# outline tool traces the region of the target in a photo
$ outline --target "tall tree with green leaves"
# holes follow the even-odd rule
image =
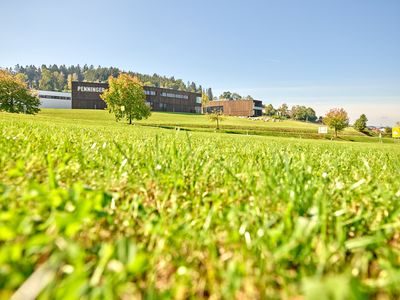
[[[50,70],[46,68],[42,68],[41,75],[41,77],[39,81],[39,89],[44,90],[51,90],[49,91],[55,90],[54,85],[54,79],[53,75]]]
[[[208,88],[206,92],[207,92],[207,96],[210,101],[213,100],[213,96],[212,89],[210,88]]]
[[[107,107],[110,113],[114,113],[116,120],[127,119],[131,125],[133,120],[140,120],[144,118],[148,118],[151,115],[149,106],[145,102],[146,97],[144,92],[143,85],[137,77],[122,73],[117,78],[109,77],[109,88],[101,94],[101,98],[107,103]]]
[[[289,112],[288,105],[285,103],[283,103],[277,110],[278,115],[281,117],[285,118],[289,117]]]
[[[363,114],[355,121],[354,126],[354,127],[357,131],[362,132],[366,129],[368,120],[365,114]]]
[[[206,105],[210,100],[207,94],[206,93],[202,93],[202,105]]]
[[[324,124],[328,125],[330,128],[334,129],[336,138],[338,136],[338,132],[346,128],[349,124],[349,118],[347,112],[342,108],[336,108],[332,109],[327,113],[323,119]]]
[[[14,75],[4,70],[0,70],[0,110],[9,112],[14,113],[19,113],[34,114],[39,112],[40,101],[37,95],[36,95],[29,90],[26,83],[21,78],[21,76]]]
[[[276,110],[274,108],[272,104],[269,104],[264,106],[265,114],[265,115],[270,116],[274,116],[276,114]]]
[[[77,81],[78,79],[78,75],[75,73],[71,73],[73,74],[69,74],[67,80],[67,90],[71,91],[72,89],[72,81]]]
[[[219,99],[234,100],[238,100],[242,99],[242,96],[237,93],[233,92],[232,94],[230,91],[226,91],[222,93],[219,97]]]

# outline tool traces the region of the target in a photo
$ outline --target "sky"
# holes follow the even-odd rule
[[[324,115],[330,108],[341,107],[347,109],[352,123],[362,112],[368,116],[368,125],[393,126],[400,118],[400,0],[394,0],[245,0],[204,0],[200,1],[180,0],[114,1],[92,0],[46,0],[0,0],[0,66],[55,64],[88,64],[118,67],[122,69],[148,74],[156,73],[198,83],[205,87],[211,87],[216,96],[227,90],[259,99],[266,104],[271,103],[276,107],[282,104],[312,106],[319,115]]]

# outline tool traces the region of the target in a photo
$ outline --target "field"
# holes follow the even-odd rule
[[[257,135],[258,131],[272,132],[276,127],[305,134],[315,130],[315,125],[295,122],[266,123],[228,117],[222,124],[237,133],[213,132],[211,123],[202,116],[159,114],[134,126],[116,122],[105,112],[45,110],[36,116],[0,114],[0,299],[7,299],[20,287],[19,293],[37,291],[40,299],[176,299],[199,298],[224,299],[391,299],[400,297],[400,144],[378,143],[376,139],[368,138],[369,143],[276,137],[271,134]],[[357,137],[351,130],[343,136]],[[242,131],[251,135],[236,134]]]
[[[318,135],[318,124],[287,120],[279,122],[273,122],[256,121],[235,117],[223,117],[220,132],[225,133],[237,134],[273,136],[318,139],[326,139],[330,140],[334,133],[329,129],[328,135]],[[149,119],[137,122],[137,124],[153,127],[174,129],[178,127],[183,130],[192,131],[211,132],[215,131],[215,124],[211,122],[207,116],[203,115],[164,113],[160,113],[154,112]],[[45,120],[53,122],[78,122],[85,125],[99,125],[116,126],[114,117],[105,111],[97,110],[75,110],[72,116],[69,110],[51,109],[44,109],[39,116],[34,117],[35,120]],[[370,137],[362,134],[351,128],[346,128],[340,135],[339,140],[348,141],[359,141],[377,143],[381,142],[388,143],[393,143],[393,139],[387,138],[379,139],[375,137]]]

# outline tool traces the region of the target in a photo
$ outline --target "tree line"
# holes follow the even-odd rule
[[[271,117],[285,119],[289,118],[294,120],[314,122],[322,122],[322,116],[317,117],[315,110],[313,108],[300,105],[294,105],[290,110],[286,103],[284,103],[277,108],[274,108],[272,104],[264,105],[264,114]]]
[[[69,65],[71,66],[52,64],[54,65],[42,65],[38,67],[34,65],[29,65],[23,66],[18,64],[14,67],[5,69],[14,74],[22,74],[24,80],[27,84],[29,88],[33,89],[55,91],[71,91],[71,81],[106,82],[110,76],[116,78],[119,74],[124,73],[137,77],[146,86],[151,86],[165,88],[169,88],[183,91],[194,92],[205,92],[202,86],[193,82],[189,82],[185,83],[182,79],[176,79],[173,75],[172,77],[162,76],[155,73],[153,75],[143,74],[131,71],[127,72],[115,67],[105,67],[89,65],[86,64],[82,66],[78,65]],[[211,88],[206,90],[212,94]]]

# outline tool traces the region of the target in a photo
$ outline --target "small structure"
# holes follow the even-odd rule
[[[203,105],[203,113],[211,113],[216,111],[220,112],[225,115],[234,116],[251,117],[255,117],[262,116],[262,101],[258,100],[247,100],[243,99],[241,100],[219,100],[209,101],[207,104]]]

